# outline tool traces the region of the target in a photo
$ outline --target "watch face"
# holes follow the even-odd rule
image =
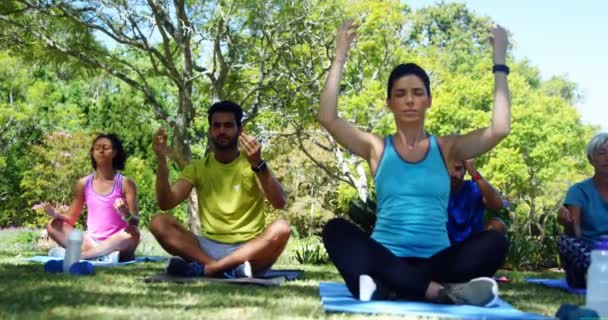
[[[260,172],[266,171],[267,169],[267,165],[265,161],[263,159],[258,166],[252,167],[252,170],[257,173]]]
[[[268,167],[267,166],[266,162],[264,161],[263,161],[259,168],[262,171],[266,171]]]

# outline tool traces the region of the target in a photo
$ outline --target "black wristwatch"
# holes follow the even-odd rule
[[[252,166],[251,168],[255,173],[259,173],[267,171],[268,167],[265,161],[263,160],[261,160],[259,164],[256,166]]]
[[[510,71],[509,67],[503,64],[495,64],[492,69],[493,74],[494,73],[499,72],[504,72],[507,76],[510,72]]]

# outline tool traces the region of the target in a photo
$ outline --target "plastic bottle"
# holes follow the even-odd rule
[[[604,318],[608,317],[608,236],[603,236],[601,240],[594,244],[591,254],[591,263],[588,270],[587,277],[587,283],[586,306],[588,308],[597,311],[600,317]]]
[[[63,263],[63,273],[69,273],[71,265],[80,261],[82,241],[83,241],[83,232],[77,229],[73,229],[68,235],[65,255]]]

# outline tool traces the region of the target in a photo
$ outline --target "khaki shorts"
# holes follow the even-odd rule
[[[227,256],[235,251],[242,246],[248,242],[232,244],[223,243],[215,241],[203,236],[197,236],[199,243],[199,245],[203,252],[213,259],[215,260],[219,260]],[[256,272],[255,271],[255,275],[262,275],[267,271],[271,269],[272,265],[270,265]]]

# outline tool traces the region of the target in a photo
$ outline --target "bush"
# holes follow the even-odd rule
[[[73,187],[78,179],[88,174],[93,170],[91,166],[89,152],[92,139],[91,135],[84,133],[76,133],[72,134],[60,131],[45,136],[42,145],[36,146],[32,149],[32,158],[35,165],[24,173],[21,185],[23,191],[22,198],[28,205],[20,225],[24,226],[43,227],[49,221],[43,209],[37,211],[29,208],[40,202],[50,202],[57,208],[70,204],[73,196]]]
[[[313,236],[303,240],[299,247],[295,251],[293,258],[295,261],[301,264],[306,264],[319,265],[328,264],[330,261],[329,257],[322,243],[321,239],[317,236]]]
[[[531,216],[530,214],[523,215],[512,212],[510,216],[511,223],[507,224],[508,230],[509,249],[507,255],[505,263],[505,268],[520,270],[536,270],[554,267],[558,266],[557,239],[561,231],[556,219],[556,215],[553,211],[549,210]]]
[[[316,235],[320,235],[323,227],[328,220],[334,217],[333,213],[323,208],[317,200],[311,197],[304,197],[298,199],[287,208],[287,210],[275,211],[270,211],[268,218],[272,220],[276,219],[279,215],[284,217],[295,230],[294,234],[301,238],[305,238]]]
[[[152,166],[142,159],[134,156],[130,156],[127,161],[123,174],[133,180],[136,183],[140,218],[140,227],[147,226],[152,216],[159,211],[156,200],[155,193],[155,182],[156,178]]]

